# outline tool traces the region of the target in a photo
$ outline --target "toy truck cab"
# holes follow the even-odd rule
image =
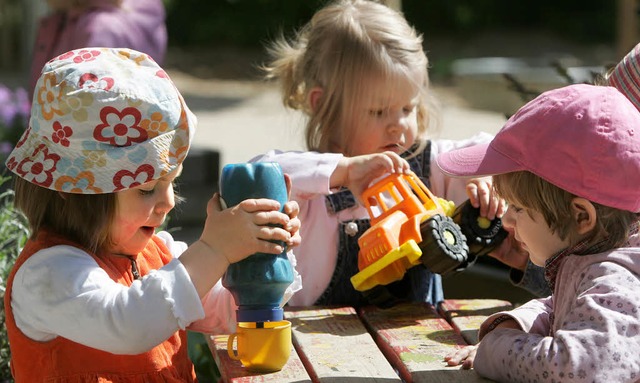
[[[359,272],[350,279],[356,290],[363,291],[368,290],[379,284],[385,285],[401,278],[409,268],[422,262],[434,272],[444,274],[455,269],[467,260],[468,252],[466,240],[459,227],[449,216],[455,208],[454,203],[435,197],[414,173],[407,174],[392,174],[377,182],[366,190],[362,196],[371,220],[371,226],[358,240],[360,251],[358,257]]]

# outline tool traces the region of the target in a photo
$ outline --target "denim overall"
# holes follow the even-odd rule
[[[424,266],[420,264],[409,269],[402,279],[384,286],[379,285],[372,289],[364,292],[355,290],[349,279],[358,272],[358,239],[370,226],[369,219],[358,219],[339,223],[339,249],[335,269],[328,287],[314,305],[348,305],[356,307],[373,304],[383,307],[389,307],[402,302],[426,302],[434,305],[444,299],[443,294],[441,276],[430,271]],[[334,214],[342,210],[356,206],[357,203],[352,193],[346,188],[336,193],[326,196],[326,203],[329,214]],[[429,177],[430,173],[430,156],[431,142],[427,143],[425,150],[409,160],[412,171],[419,176],[426,186],[430,187]],[[356,226],[358,231],[353,232]]]

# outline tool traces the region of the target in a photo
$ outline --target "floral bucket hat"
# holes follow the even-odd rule
[[[51,60],[44,66],[35,88],[29,125],[6,162],[7,168],[20,177],[32,183],[48,189],[69,193],[88,194],[110,193],[131,188],[159,178],[176,169],[186,156],[195,132],[197,121],[168,75],[149,55],[129,49],[115,48],[85,48],[67,52]]]

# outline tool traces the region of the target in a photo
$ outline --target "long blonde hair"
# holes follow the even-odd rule
[[[421,82],[416,84],[421,94],[418,110],[418,136],[423,139],[434,117],[433,110],[436,106],[429,90],[428,61],[422,45],[422,38],[401,14],[381,4],[368,0],[339,0],[319,10],[305,26],[297,32],[293,40],[287,40],[283,35],[267,48],[272,61],[264,67],[267,79],[276,79],[280,81],[283,103],[287,107],[304,112],[308,117],[305,135],[307,149],[326,153],[331,151],[333,141],[344,145],[350,138],[354,116],[350,115],[357,101],[372,95],[366,94],[367,80],[374,76],[381,76],[391,83],[400,78]],[[323,94],[318,104],[313,110],[310,106],[309,91],[316,87],[322,88]]]

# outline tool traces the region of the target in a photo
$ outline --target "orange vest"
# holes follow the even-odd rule
[[[42,231],[35,240],[29,240],[18,258],[8,278],[4,300],[7,330],[11,352],[11,370],[16,383],[54,382],[63,383],[98,382],[134,382],[138,383],[159,382],[196,382],[194,367],[188,357],[186,332],[182,330],[176,332],[163,342],[145,353],[134,355],[118,355],[88,347],[61,337],[45,342],[34,341],[23,334],[16,325],[11,308],[11,295],[13,282],[16,272],[27,259],[39,250],[57,245],[80,246],[50,232]],[[171,254],[161,239],[154,236],[143,251],[136,256],[136,263],[141,276],[148,274],[150,270],[158,269],[172,260]],[[129,287],[134,279],[129,258],[114,256],[101,257],[91,254],[100,267],[106,271],[113,281]]]

